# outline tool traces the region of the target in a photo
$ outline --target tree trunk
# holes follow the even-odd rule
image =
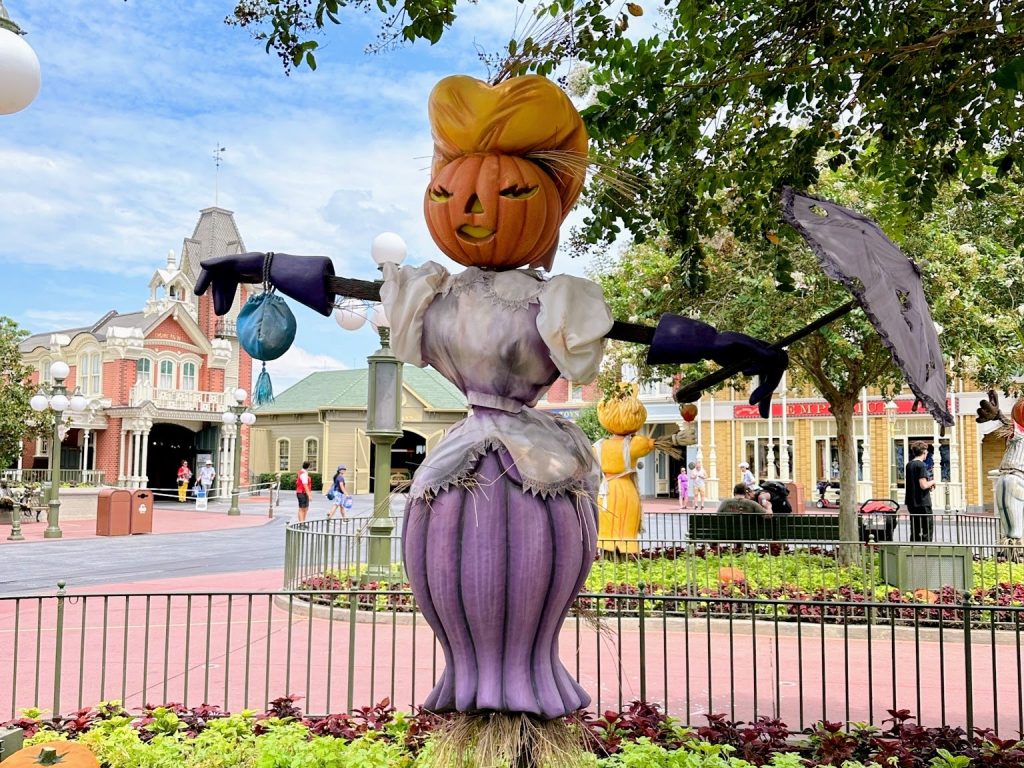
[[[840,496],[839,523],[840,539],[843,543],[839,550],[839,563],[851,566],[859,561],[860,547],[854,543],[859,541],[859,526],[857,506],[857,455],[853,416],[855,400],[830,404],[836,422],[841,491]]]

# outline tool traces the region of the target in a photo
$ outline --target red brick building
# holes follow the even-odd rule
[[[49,382],[51,363],[62,359],[71,369],[65,382],[69,395],[76,389],[90,401],[84,413],[65,412],[61,464],[70,476],[82,471],[83,479],[131,487],[174,488],[178,466],[184,458],[195,471],[198,461],[213,460],[221,493],[229,492],[238,426],[223,424],[222,414],[234,401],[230,393],[239,387],[251,392],[252,360],[238,345],[234,322],[247,293],[244,286],[229,315],[216,317],[210,296],[195,297],[192,290],[203,258],[246,251],[231,211],[215,207],[202,210],[193,235],[184,240],[179,260],[172,251],[149,283],[150,295],[142,310],[128,313],[109,311],[90,326],[32,335],[20,345],[25,360],[34,370],[32,383]],[[24,444],[21,468],[47,468],[50,447],[46,439]],[[247,477],[249,429],[244,427],[241,438],[242,477]]]

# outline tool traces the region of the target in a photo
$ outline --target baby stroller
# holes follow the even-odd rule
[[[820,509],[838,509],[840,505],[840,483],[837,481],[823,481],[817,481],[817,486],[818,498],[815,503],[815,506]]]
[[[898,502],[892,499],[885,498],[883,499],[870,499],[861,504],[859,520],[860,537],[863,542],[867,543],[871,540],[878,542],[891,542],[897,522]]]

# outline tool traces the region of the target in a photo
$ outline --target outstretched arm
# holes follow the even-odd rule
[[[222,315],[229,311],[240,283],[259,283],[266,280],[284,294],[326,316],[331,314],[335,297],[346,297],[379,302],[381,282],[336,277],[330,258],[253,252],[204,260],[194,293],[200,295],[212,287],[215,313]],[[732,332],[720,332],[703,322],[668,313],[662,317],[656,328],[616,320],[606,336],[611,339],[649,345],[648,362],[654,364],[684,364],[709,359],[724,366],[739,365],[742,373],[760,376],[760,383],[751,396],[750,402],[759,404],[763,416],[767,415],[771,394],[779,382],[789,360],[785,352],[744,334]]]

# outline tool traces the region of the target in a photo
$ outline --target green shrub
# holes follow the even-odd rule
[[[294,491],[296,486],[297,472],[282,472],[278,473],[263,473],[258,476],[257,481],[260,484],[274,482],[280,480],[280,489],[283,491]],[[318,472],[309,472],[313,491],[322,491],[323,487],[322,474]]]

